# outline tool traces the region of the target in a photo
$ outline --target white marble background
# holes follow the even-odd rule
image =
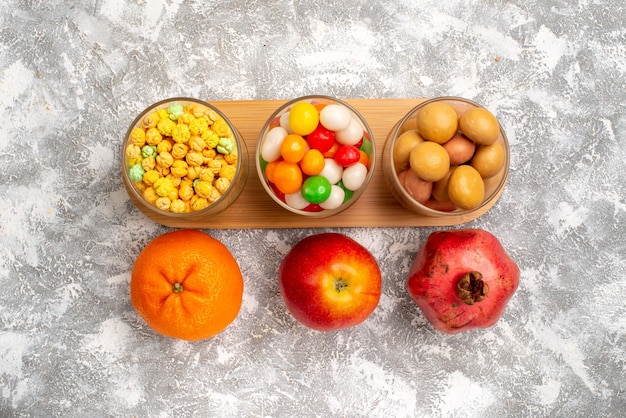
[[[47,1],[3,0],[0,14],[0,416],[141,417],[217,416],[234,417],[619,417],[626,411],[626,87],[626,10],[622,0],[457,0],[253,1],[113,0]],[[497,235],[521,268],[521,284],[499,324],[488,330],[449,336],[433,331],[404,291],[404,280],[413,256],[433,228],[337,228],[369,248],[379,262],[384,276],[383,295],[377,310],[364,324],[349,330],[324,334],[300,327],[286,312],[276,284],[277,265],[293,244],[317,230],[206,230],[233,250],[245,276],[244,303],[239,317],[225,332],[208,341],[189,343],[157,336],[137,316],[129,303],[128,288],[133,260],[148,241],[169,229],[144,218],[131,204],[121,182],[118,155],[123,134],[135,115],[153,101],[179,95],[211,99],[286,99],[312,93],[348,98],[462,96],[482,102],[501,119],[512,145],[511,177],[504,195],[492,210],[467,226],[487,229]]]

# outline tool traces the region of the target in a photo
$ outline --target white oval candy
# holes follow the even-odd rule
[[[352,118],[350,111],[345,106],[338,104],[329,104],[322,109],[320,113],[320,123],[326,128],[333,131],[338,131],[347,128]]]
[[[330,158],[325,158],[325,162],[324,167],[319,174],[327,178],[331,185],[338,183],[342,178],[343,169],[334,159]]]
[[[367,175],[367,168],[364,164],[360,163],[356,163],[344,169],[342,176],[342,181],[344,186],[348,189],[354,191],[360,188],[364,181]]]
[[[298,191],[293,193],[285,195],[285,201],[287,205],[295,209],[301,210],[311,204],[302,196],[301,191]]]
[[[341,130],[335,132],[335,139],[340,143],[344,145],[354,145],[358,143],[363,137],[363,128],[359,122],[359,121],[352,117],[349,124],[345,129]]]
[[[261,156],[265,161],[270,162],[277,160],[281,156],[280,151],[280,147],[284,139],[288,134],[286,130],[279,126],[273,128],[266,134],[265,138],[261,147]]]
[[[292,132],[289,122],[289,118],[290,112],[284,112],[279,119],[279,123],[282,128],[286,130],[288,134],[294,133]]]
[[[324,209],[329,210],[334,209],[338,207],[343,203],[345,196],[345,192],[342,188],[338,186],[333,184],[331,187],[331,191],[330,195],[324,202],[320,203],[320,207]]]

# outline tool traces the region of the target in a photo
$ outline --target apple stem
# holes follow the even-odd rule
[[[468,305],[472,305],[476,302],[484,300],[489,291],[488,285],[483,281],[483,277],[481,273],[476,271],[472,271],[461,276],[457,282],[456,290],[460,299]]]
[[[177,282],[173,286],[173,292],[176,293],[181,293],[183,290],[183,285]]]
[[[348,287],[348,285],[345,280],[341,279],[343,278],[339,278],[335,280],[335,290],[339,293],[344,290]]]

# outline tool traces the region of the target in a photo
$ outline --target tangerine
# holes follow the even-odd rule
[[[135,261],[131,275],[130,290],[131,303],[136,311],[153,330],[162,335],[190,341],[206,339],[216,335],[224,330],[237,316],[241,308],[243,293],[243,278],[237,262],[232,254],[224,244],[205,233],[191,229],[182,229],[166,233],[157,237],[147,244]]]

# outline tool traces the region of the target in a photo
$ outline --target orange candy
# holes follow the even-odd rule
[[[317,112],[321,112],[323,108],[327,106],[327,103],[317,103],[313,106],[319,111]]]
[[[325,158],[333,158],[336,152],[340,145],[338,142],[335,142],[330,149],[323,154]]]
[[[367,167],[369,167],[369,156],[363,150],[359,150],[360,156],[359,162]]]
[[[319,150],[315,149],[309,149],[305,154],[303,158],[299,164],[301,169],[303,173],[309,176],[317,175],[323,170],[325,163],[323,154]]]
[[[298,164],[286,161],[280,161],[273,170],[272,176],[275,180],[273,182],[282,193],[289,194],[297,192],[301,188],[303,181],[303,174]]]
[[[285,161],[292,163],[298,163],[304,156],[307,150],[307,145],[306,141],[302,136],[295,134],[288,134],[283,140],[280,147],[280,151],[281,155]]]
[[[267,178],[270,182],[274,183],[274,175],[273,177],[274,170],[278,164],[279,163],[284,160],[280,158],[276,160],[268,163],[265,169],[265,173]]]

